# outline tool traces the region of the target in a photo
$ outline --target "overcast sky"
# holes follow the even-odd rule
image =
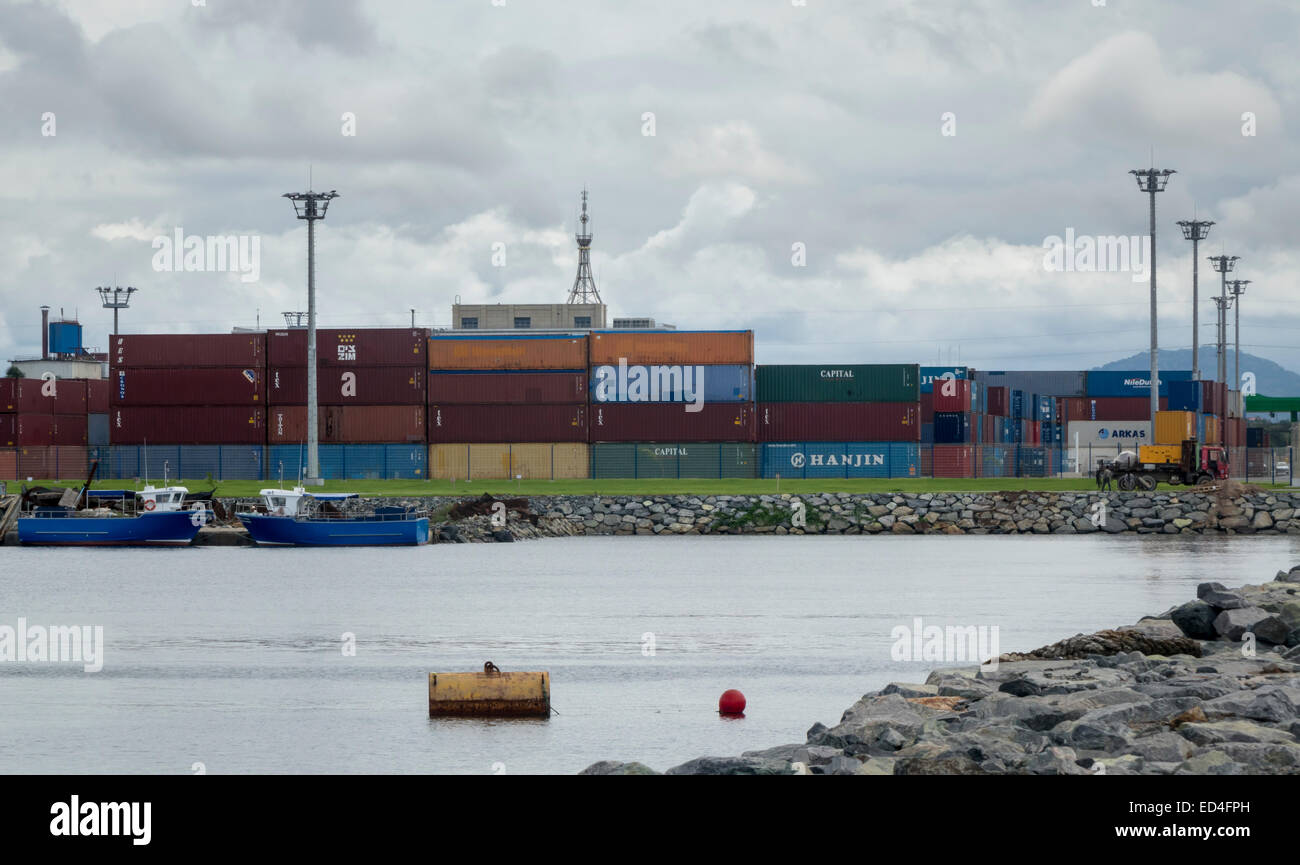
[[[1,292],[0,357],[38,353],[40,304],[80,315],[91,347],[105,348],[112,320],[92,290],[111,281],[141,289],[121,321],[125,332],[214,331],[283,321],[280,311],[305,309],[305,230],[281,195],[307,186],[340,191],[317,235],[320,321],[323,326],[406,325],[448,326],[454,297],[466,302],[563,302],[573,281],[575,212],[582,187],[590,189],[596,282],[613,316],[648,316],[686,328],[754,328],[759,362],[959,362],[983,368],[1088,368],[1148,347],[1148,286],[1130,273],[1051,272],[1043,264],[1049,235],[1146,235],[1149,205],[1127,170],[1150,165],[1178,170],[1157,200],[1161,347],[1191,347],[1191,251],[1174,222],[1197,215],[1217,221],[1201,253],[1241,255],[1239,277],[1252,280],[1243,307],[1243,348],[1300,369],[1300,260],[1294,236],[1300,220],[1298,6],[1291,0],[1236,3],[1189,0],[947,0],[933,3],[892,0],[450,0],[372,3],[332,0],[70,0],[0,3]],[[183,233],[259,237],[260,279],[245,283],[238,273],[156,272],[154,238]],[[1212,342],[1217,275],[1202,267],[1202,342]],[[505,244],[505,267],[493,264],[494,244]]]

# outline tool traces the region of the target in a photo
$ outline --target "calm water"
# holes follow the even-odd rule
[[[582,538],[502,545],[456,545],[394,550],[193,549],[173,550],[0,550],[0,623],[102,624],[106,645],[104,670],[90,675],[74,664],[0,663],[0,773],[186,773],[199,761],[212,773],[492,773],[575,772],[601,758],[639,759],[660,770],[703,754],[725,755],[801,740],[813,721],[832,723],[860,694],[894,680],[922,681],[933,664],[890,661],[890,629],[920,616],[927,624],[998,625],[1002,651],[1027,650],[1078,632],[1129,623],[1193,597],[1198,581],[1260,582],[1300,561],[1300,540],[1291,538],[987,537]],[[556,715],[548,721],[486,722],[427,718],[427,672],[480,669],[489,658],[506,670],[550,670]],[[716,698],[727,687],[741,688],[750,700],[747,718],[728,722],[716,716]],[[356,634],[355,658],[340,651],[343,632]],[[646,633],[654,634],[655,655],[642,654]]]

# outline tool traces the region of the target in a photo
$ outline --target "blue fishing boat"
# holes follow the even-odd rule
[[[410,509],[399,507],[378,507],[363,513],[349,513],[335,506],[360,497],[355,493],[308,493],[302,486],[291,489],[265,489],[260,491],[261,505],[257,511],[237,513],[238,518],[258,545],[299,546],[354,546],[419,545],[429,542],[429,519]]]
[[[91,498],[101,506],[84,509],[78,507],[85,494],[84,490],[66,505],[33,507],[17,517],[19,543],[26,545],[135,546],[178,546],[190,544],[200,528],[208,522],[211,513],[204,502],[186,506],[187,488],[171,486],[159,488],[147,485],[141,492],[119,491],[109,495],[99,491]]]

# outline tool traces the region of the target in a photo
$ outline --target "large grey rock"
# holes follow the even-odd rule
[[[1215,618],[1215,630],[1221,637],[1238,642],[1242,640],[1245,633],[1249,631],[1254,633],[1257,639],[1270,643],[1285,643],[1289,630],[1279,617],[1259,607],[1252,606],[1234,609],[1225,609]]]
[[[686,763],[667,769],[665,775],[788,775],[796,773],[790,763],[783,760],[776,760],[753,757],[699,757]]]
[[[659,775],[662,774],[638,762],[600,761],[589,766],[578,773],[580,775]]]
[[[1283,688],[1276,686],[1265,686],[1252,691],[1238,692],[1206,701],[1203,706],[1203,710],[1209,719],[1236,717],[1274,723],[1288,722],[1295,718],[1297,713],[1296,706],[1292,699]]]
[[[1295,738],[1286,731],[1244,719],[1232,719],[1209,722],[1196,722],[1180,725],[1177,733],[1192,743],[1199,746],[1215,745],[1226,742],[1266,743],[1295,743]]]
[[[896,694],[862,698],[846,711],[839,724],[809,739],[809,745],[824,745],[842,749],[848,756],[888,755],[916,741],[927,724],[943,713],[915,704]]]
[[[1192,638],[1200,640],[1212,640],[1218,636],[1215,626],[1216,610],[1204,601],[1199,600],[1188,602],[1176,608],[1171,614],[1171,619],[1186,636]]]

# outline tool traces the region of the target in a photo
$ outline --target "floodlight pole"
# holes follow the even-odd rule
[[[1234,298],[1234,313],[1235,323],[1234,327],[1235,335],[1234,362],[1234,389],[1239,391],[1241,388],[1240,367],[1240,315],[1241,297],[1245,292],[1245,286],[1251,283],[1251,280],[1235,280],[1228,283]]]
[[[1221,290],[1220,299],[1215,301],[1220,310],[1219,329],[1217,336],[1217,353],[1218,381],[1226,383],[1226,310],[1230,303],[1227,293],[1227,274],[1232,271],[1239,256],[1220,255],[1209,257],[1215,271],[1221,273]]]
[[[1200,381],[1199,352],[1199,308],[1198,275],[1199,268],[1198,249],[1199,241],[1206,239],[1210,228],[1215,222],[1195,220],[1190,221],[1184,220],[1177,223],[1182,229],[1185,239],[1191,240],[1193,244],[1193,339],[1192,343],[1193,361],[1193,380]]]
[[[129,308],[130,296],[138,290],[134,287],[106,286],[101,286],[96,289],[100,295],[103,308],[113,310],[113,332],[115,336],[119,333],[118,320],[119,309]]]
[[[1150,208],[1150,402],[1151,441],[1154,441],[1154,427],[1156,414],[1159,410],[1159,379],[1157,317],[1156,224],[1156,193],[1164,191],[1170,175],[1177,172],[1169,169],[1158,170],[1153,168],[1129,171],[1134,175],[1141,191],[1149,194]]]
[[[314,225],[317,220],[324,219],[330,201],[339,196],[337,192],[317,193],[309,190],[303,193],[285,193],[283,197],[289,198],[293,204],[297,218],[307,221],[308,233],[308,275],[307,380],[307,471],[303,484],[317,486],[323,483],[320,475],[318,414],[316,330],[316,306],[314,276]]]

